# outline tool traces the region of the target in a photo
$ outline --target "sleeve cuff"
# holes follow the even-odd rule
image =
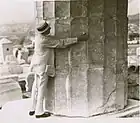
[[[68,38],[64,40],[64,46],[66,46],[77,43],[78,41],[78,39],[76,38]]]

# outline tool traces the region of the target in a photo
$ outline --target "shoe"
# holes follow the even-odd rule
[[[30,111],[29,114],[31,116],[35,114],[35,111]]]
[[[43,118],[51,116],[51,113],[47,112],[48,113],[44,113],[41,115],[36,115],[36,118]]]

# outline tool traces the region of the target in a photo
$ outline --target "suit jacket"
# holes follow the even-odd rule
[[[57,37],[48,36],[44,36],[40,34],[38,34],[35,38],[35,51],[32,59],[31,64],[30,66],[32,70],[30,71],[37,73],[37,74],[41,74],[45,72],[49,75],[48,76],[54,77],[55,75],[54,58],[55,57],[54,54],[54,48],[65,48],[70,45],[76,43],[77,43],[77,38],[73,38],[59,39],[55,38]]]

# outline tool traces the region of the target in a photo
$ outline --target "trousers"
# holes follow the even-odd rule
[[[35,77],[34,82],[32,88],[31,101],[32,99],[31,110],[31,111],[35,111],[35,115],[40,115],[44,113],[44,101],[47,90],[48,77],[46,73],[45,72],[41,74],[39,74],[35,73]]]

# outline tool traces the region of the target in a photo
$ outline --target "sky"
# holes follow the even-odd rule
[[[9,23],[13,23],[18,22],[20,23],[25,22],[32,22],[30,21],[34,20],[34,1],[32,0],[0,0],[0,16],[1,14],[0,20],[0,24],[7,23],[5,24]]]
[[[129,1],[128,8],[128,14],[131,15],[135,14],[140,13],[140,8],[139,10],[140,4],[140,0],[127,0]]]
[[[1,14],[0,20],[0,24],[18,23],[30,22],[34,20],[34,0],[0,0],[0,16]],[[138,11],[138,5],[139,7],[140,3],[138,3],[140,0],[129,0],[130,5],[129,3],[128,11],[129,15],[130,15],[138,13],[139,9]]]

